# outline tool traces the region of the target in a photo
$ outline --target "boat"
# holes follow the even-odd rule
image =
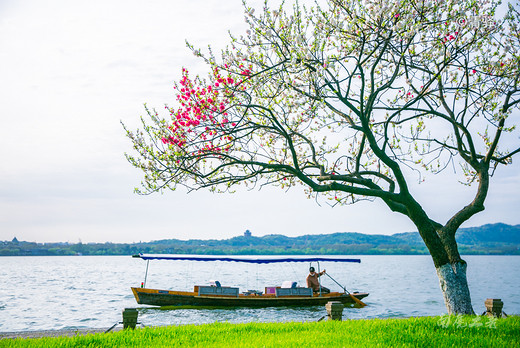
[[[262,291],[256,290],[249,290],[240,292],[238,287],[221,286],[220,281],[214,281],[206,285],[194,285],[193,291],[180,291],[146,288],[146,280],[149,260],[177,260],[242,262],[262,264],[269,263],[294,262],[317,262],[319,272],[319,262],[361,262],[358,259],[314,257],[292,258],[249,258],[225,257],[211,257],[180,255],[150,255],[141,254],[133,256],[147,261],[145,281],[141,283],[141,287],[130,287],[138,304],[164,307],[171,306],[217,307],[269,307],[292,306],[313,306],[324,305],[330,301],[338,301],[344,304],[365,305],[361,300],[369,294],[365,292],[349,292],[331,277],[330,278],[343,288],[343,292],[332,292],[328,293],[314,292],[309,288],[296,286],[296,282],[284,282],[279,286],[267,286]]]

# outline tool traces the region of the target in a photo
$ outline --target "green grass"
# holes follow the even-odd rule
[[[174,347],[178,346],[189,347],[342,347],[484,347],[520,347],[520,317],[511,317],[494,321],[478,317],[445,317],[423,317],[404,319],[381,319],[313,322],[299,323],[255,323],[239,324],[219,323],[199,325],[188,325],[127,330],[105,334],[91,334],[83,336],[33,339],[5,339],[0,341],[0,347]]]

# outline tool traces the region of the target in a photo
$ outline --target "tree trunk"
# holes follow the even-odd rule
[[[445,304],[449,314],[468,314],[472,315],[475,314],[472,307],[471,300],[466,273],[467,264],[462,259],[460,262],[444,264],[440,266],[436,266],[437,274],[440,282],[440,286],[444,297]]]
[[[436,269],[448,314],[474,314],[467,280],[466,271],[467,265],[465,261],[461,259],[455,238],[455,231],[449,231],[443,228],[429,219],[427,215],[419,204],[410,198],[408,202],[408,210],[409,216],[417,227],[419,232],[429,251],[434,263]]]

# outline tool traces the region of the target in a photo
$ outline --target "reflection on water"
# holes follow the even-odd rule
[[[323,307],[259,308],[205,308],[201,309],[185,308],[166,310],[137,305],[130,290],[130,286],[139,286],[144,277],[146,264],[143,260],[119,256],[94,256],[64,257],[0,257],[2,287],[0,291],[0,317],[10,319],[0,321],[0,332],[13,331],[59,329],[106,328],[121,320],[121,310],[126,307],[139,307],[139,321],[148,326],[220,322],[253,322],[314,321],[326,314]],[[320,263],[322,268],[350,291],[366,291],[371,294],[363,300],[368,306],[362,309],[347,307],[344,311],[344,318],[378,318],[440,315],[446,312],[431,258],[427,256],[361,256],[362,264]],[[309,264],[305,263],[293,263],[257,265],[223,262],[151,261],[146,286],[161,289],[192,290],[194,285],[205,285],[211,280],[218,280],[225,286],[239,286],[241,291],[256,289],[263,291],[265,286],[275,286],[286,280],[293,280],[304,286]],[[500,298],[505,302],[504,311],[509,314],[520,313],[520,300],[517,295],[520,282],[520,276],[517,271],[520,267],[520,256],[467,256],[469,281],[475,312],[484,312],[484,300],[489,297]],[[324,286],[340,292],[341,288],[328,278],[323,277]]]

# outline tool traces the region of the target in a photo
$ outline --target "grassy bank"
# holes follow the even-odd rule
[[[174,346],[197,347],[319,347],[360,347],[385,346],[425,347],[429,346],[442,347],[507,347],[520,346],[520,316],[497,320],[478,317],[446,317],[425,317],[402,319],[349,320],[341,322],[328,321],[300,323],[259,323],[237,324],[221,323],[150,328],[122,331],[105,334],[91,334],[83,336],[33,339],[6,339],[0,341],[0,347],[169,347]]]

